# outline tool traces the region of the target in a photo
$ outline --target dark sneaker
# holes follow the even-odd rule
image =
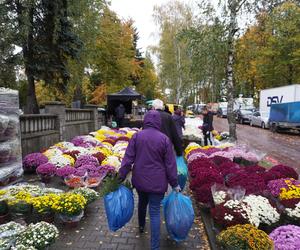
[[[139,227],[139,233],[144,233],[144,227]]]

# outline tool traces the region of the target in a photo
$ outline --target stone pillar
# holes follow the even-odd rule
[[[84,106],[84,110],[85,109],[93,110],[93,115],[94,127],[94,131],[98,130],[100,128],[101,124],[99,124],[98,117],[98,107],[97,105],[89,104],[85,104]]]
[[[53,101],[54,102],[49,102],[45,104],[45,113],[48,114],[53,114],[58,116],[57,129],[59,130],[60,134],[60,140],[63,141],[65,140],[64,134],[65,136],[66,114],[66,108],[65,104],[61,102]]]

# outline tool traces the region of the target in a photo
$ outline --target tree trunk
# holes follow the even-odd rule
[[[27,36],[27,43],[23,46],[23,50],[25,65],[25,72],[27,77],[28,83],[28,87],[26,103],[25,108],[25,113],[30,114],[39,114],[39,108],[36,96],[35,87],[34,75],[33,73],[31,64],[33,63],[33,32],[33,20],[34,8],[35,7],[31,6],[29,12],[29,19],[30,23]]]
[[[234,56],[234,36],[237,30],[237,3],[236,1],[232,1],[230,5],[230,20],[228,38],[228,55],[226,71],[226,77],[227,95],[228,103],[227,112],[227,116],[229,127],[229,136],[231,141],[236,141],[237,139],[236,128],[236,121],[234,111],[234,67],[233,69],[235,57]]]
[[[26,103],[24,112],[27,114],[39,114],[39,108],[38,103],[36,98],[35,87],[35,83],[34,78],[30,73],[26,73],[28,81],[28,87]]]
[[[33,24],[34,6],[29,7],[28,19],[29,23],[28,28],[28,32],[23,38],[22,50],[24,59],[25,71],[26,77],[27,75],[28,85],[27,96],[26,101],[25,108],[24,112],[28,114],[39,114],[39,109],[36,97],[35,88],[34,76],[32,68],[33,60]],[[16,9],[17,15],[18,25],[21,30],[25,26],[24,19],[24,11],[25,7],[22,5],[21,1],[16,1]]]

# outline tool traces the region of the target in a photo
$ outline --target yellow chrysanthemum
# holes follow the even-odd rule
[[[62,155],[62,156],[67,159],[69,160],[71,166],[72,166],[76,163],[75,162],[74,158],[69,155],[65,154]]]
[[[248,224],[243,225],[238,225],[232,226],[221,232],[217,237],[217,239],[221,246],[227,249],[240,249],[245,248],[253,250],[269,250],[274,248],[274,243],[264,231],[258,229],[252,225]]]
[[[53,209],[53,204],[58,200],[59,196],[55,194],[47,194],[49,195],[45,195],[37,197],[32,198],[32,203],[33,207],[36,211],[40,213],[51,212]]]
[[[65,193],[60,195],[59,196],[57,200],[56,199],[52,207],[56,212],[69,215],[71,216],[73,215],[77,215],[83,210],[87,203],[86,199],[81,194],[69,193]]]
[[[285,180],[285,181],[288,186],[288,188],[281,188],[279,198],[282,200],[292,199],[296,198],[300,198],[300,185],[293,185],[291,181],[289,180]]]

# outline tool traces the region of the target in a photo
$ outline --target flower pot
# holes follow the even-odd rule
[[[47,212],[45,213],[37,213],[37,217],[36,215],[38,221],[42,221],[50,223],[53,223],[54,221],[54,213],[52,212]]]
[[[54,175],[50,175],[40,174],[39,175],[41,182],[46,183],[50,183],[53,176]]]
[[[36,167],[29,167],[31,168],[27,167],[25,168],[23,168],[25,174],[32,174],[36,173]]]
[[[66,227],[73,228],[77,226],[84,215],[84,211],[83,211],[78,215],[72,216],[64,214],[60,214],[58,215],[60,219]]]
[[[7,222],[10,216],[11,215],[7,212],[6,214],[0,215],[0,224],[3,224]]]
[[[13,219],[13,220],[18,219],[24,220],[28,220],[32,211],[32,207],[31,204],[23,203],[18,203],[13,206],[9,207],[10,212]]]

